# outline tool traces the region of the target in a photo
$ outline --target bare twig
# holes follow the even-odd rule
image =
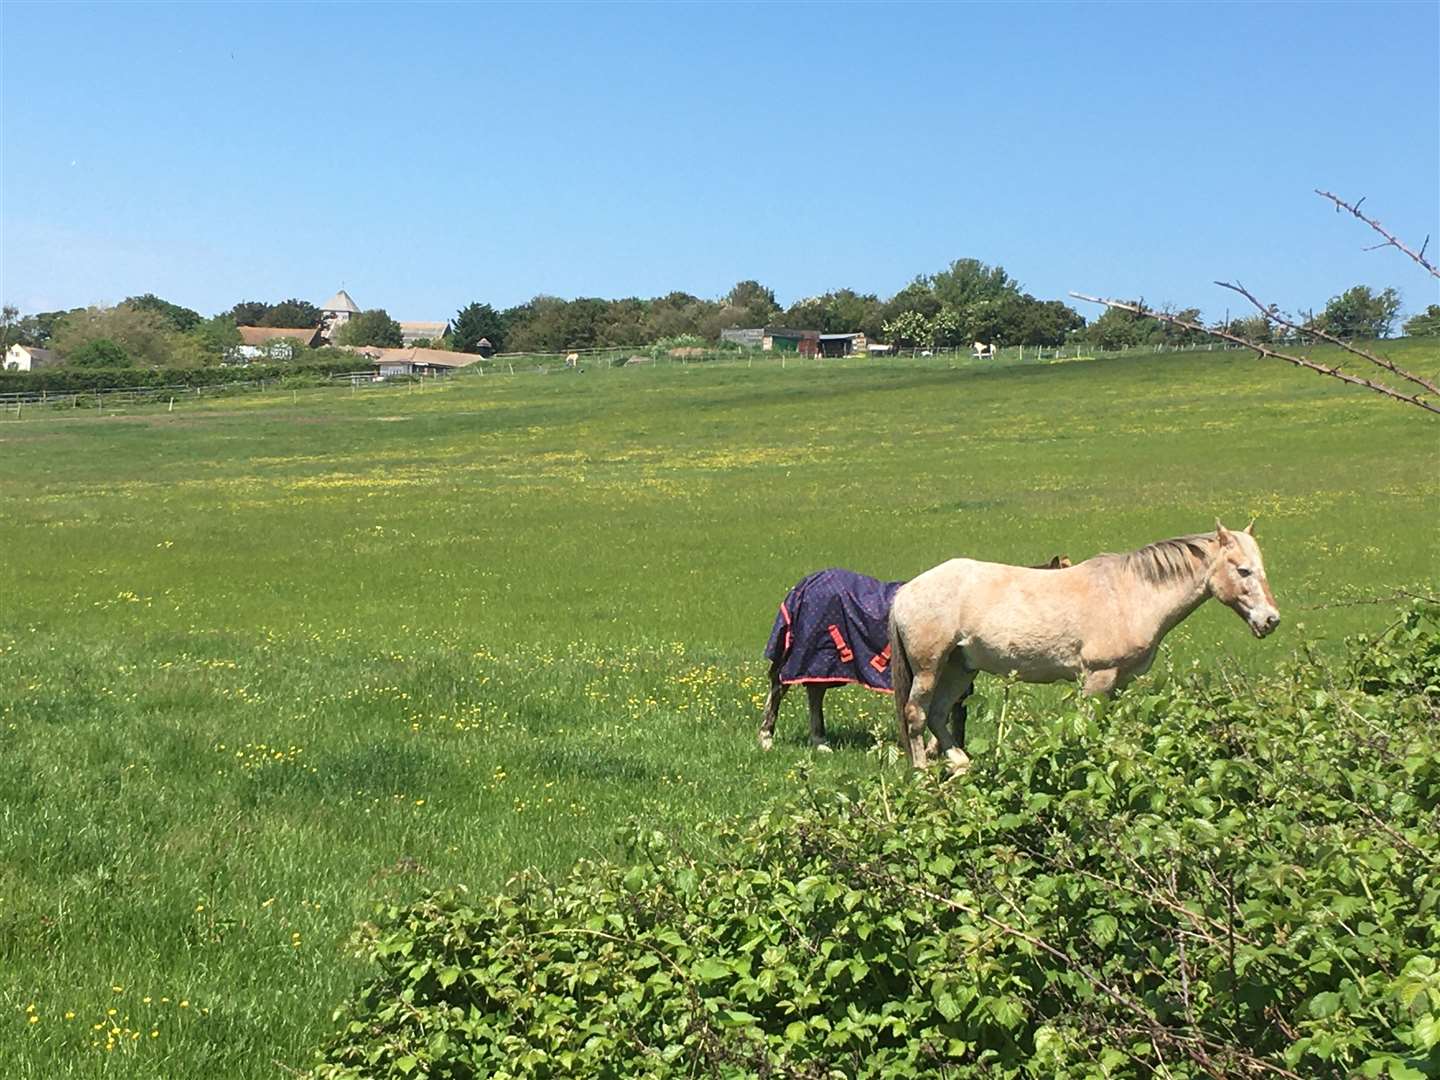
[[[1243,285],[1216,281],[1219,286],[1237,293],[1249,300],[1266,319],[1300,334],[1335,345],[1415,384],[1434,394],[1440,395],[1440,385],[1423,377],[1401,369],[1388,359],[1344,341],[1315,324],[1312,318],[1309,324],[1299,325],[1279,311],[1275,305],[1265,305],[1254,296]]]
[[[1273,358],[1355,385],[1361,386],[1398,401],[1414,405],[1431,413],[1440,414],[1440,407],[1417,395],[1408,394],[1376,381],[1344,372],[1340,368],[1325,365],[1272,348],[1221,328],[1208,327],[1200,323],[1155,311],[1141,305],[1095,297],[1072,291],[1069,295],[1077,299],[1127,311],[1191,331],[1197,332],[1236,344],[1253,351],[1259,356]],[[1425,381],[1402,372],[1412,381],[1425,385]]]
[[[1372,250],[1385,247],[1393,247],[1405,254],[1429,272],[1432,276],[1440,278],[1440,270],[1423,256],[1429,240],[1428,235],[1419,252],[1412,250],[1386,229],[1376,220],[1361,212],[1359,208],[1364,198],[1352,205],[1326,190],[1315,189],[1315,193],[1335,204],[1337,212],[1343,209],[1371,227],[1376,232],[1385,238],[1385,243],[1375,245],[1365,250]]]

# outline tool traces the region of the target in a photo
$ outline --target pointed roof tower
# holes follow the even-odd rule
[[[344,312],[350,314],[359,314],[360,310],[346,291],[342,288],[331,298],[320,306],[321,312]]]

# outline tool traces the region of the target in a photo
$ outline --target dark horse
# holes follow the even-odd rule
[[[885,582],[838,567],[812,573],[792,588],[780,606],[765,653],[771,662],[769,690],[758,735],[761,748],[770,750],[780,703],[791,686],[804,684],[809,698],[810,745],[818,751],[829,751],[823,712],[824,694],[832,687],[854,683],[885,693],[892,692],[888,622],[891,603],[902,582]],[[963,698],[955,702],[950,713],[950,728],[958,744],[963,747],[967,709]],[[1059,569],[1072,565],[1067,555],[1056,555],[1040,569]]]

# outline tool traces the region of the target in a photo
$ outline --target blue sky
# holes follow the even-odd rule
[[[1440,4],[1400,4],[387,5],[25,4],[0,3],[0,297],[29,311],[105,302],[148,291],[210,314],[243,299],[326,298],[342,283],[359,303],[404,319],[445,318],[471,299],[507,306],[537,295],[653,296],[677,288],[712,298],[751,276],[774,288],[782,303],[843,285],[888,296],[914,276],[967,256],[1000,265],[1044,299],[1078,291],[1200,306],[1212,317],[1239,306],[1211,282],[1235,278],[1288,308],[1316,306],[1353,283],[1397,286],[1409,311],[1439,300],[1433,281],[1393,252],[1364,252],[1369,230],[1327,208],[1312,188],[1369,198],[1366,207],[1415,244],[1440,230]]]

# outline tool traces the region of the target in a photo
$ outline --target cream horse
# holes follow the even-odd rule
[[[1281,621],[1251,525],[1237,532],[1217,523],[1215,532],[1162,540],[1127,554],[1101,554],[1065,570],[1041,570],[957,558],[926,571],[900,588],[892,604],[889,625],[895,694],[901,741],[914,768],[924,768],[929,761],[924,731],[928,725],[952,774],[966,770],[970,760],[944,725],[952,704],[967,695],[977,672],[1014,676],[1035,683],[1082,679],[1084,694],[1107,694],[1150,668],[1161,638],[1212,596],[1241,616],[1258,639],[1270,634]]]

